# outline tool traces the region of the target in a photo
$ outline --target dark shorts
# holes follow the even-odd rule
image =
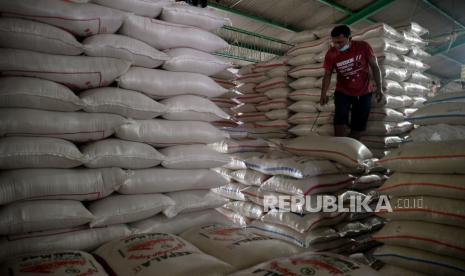
[[[367,94],[362,96],[350,96],[345,94],[341,92],[336,91],[334,95],[335,109],[334,125],[347,125],[354,131],[365,131],[367,126],[368,119],[371,108],[372,93]],[[349,120],[349,114],[351,114],[350,121]]]

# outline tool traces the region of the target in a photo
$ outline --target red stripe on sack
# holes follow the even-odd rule
[[[439,211],[429,209],[419,208],[394,208],[393,211],[398,212],[414,212],[418,211],[421,212],[437,214],[447,216],[453,217],[465,220],[465,216],[463,215],[456,214]],[[388,213],[388,211],[380,211],[382,212],[377,212],[380,213]]]
[[[465,158],[465,155],[461,154],[457,154],[459,155],[454,155],[436,156],[430,156],[412,157],[397,157],[389,158],[378,161],[378,163],[382,163],[395,160],[413,160],[432,159],[436,159],[455,158]]]
[[[378,189],[379,192],[384,191],[392,189],[403,186],[428,186],[445,188],[459,190],[464,190],[465,192],[465,187],[460,187],[444,184],[440,184],[421,182],[417,182],[419,183],[401,183],[387,187]]]
[[[427,238],[413,236],[407,235],[400,235],[398,236],[373,236],[373,239],[379,240],[398,239],[410,239],[424,241],[442,245],[458,250],[463,251],[465,252],[465,248],[460,247],[443,242]]]
[[[293,150],[299,151],[312,152],[317,152],[330,153],[342,156],[357,164],[358,164],[358,161],[354,159],[353,159],[347,155],[339,152],[327,150],[320,150],[302,149],[287,147],[286,148]]]
[[[354,180],[350,179],[348,180],[342,181],[337,183],[327,184],[320,184],[313,187],[308,190],[304,193],[304,195],[308,195],[311,191],[319,188],[326,187],[339,186],[343,184],[345,184]]]

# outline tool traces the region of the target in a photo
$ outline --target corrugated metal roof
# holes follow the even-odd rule
[[[327,3],[333,3],[346,8],[353,13],[355,13],[377,1],[371,0],[279,0],[216,0],[210,2],[251,15],[269,20],[288,28],[300,30],[311,29],[324,25],[333,24],[350,15],[337,8],[332,7]],[[395,27],[400,26],[412,21],[416,22],[430,30],[430,36],[434,37],[441,34],[447,34],[461,29],[458,25],[432,8],[422,0],[396,0],[381,11],[372,15],[370,19],[388,24]],[[216,11],[232,19],[233,26],[280,39],[287,40],[292,36],[293,32],[282,28],[278,28],[272,25],[228,12]],[[429,61],[433,68],[430,72],[444,78],[456,78],[460,71],[460,65],[438,55]],[[445,11],[455,19],[465,24],[465,1],[457,0],[427,0]],[[465,46],[461,46],[444,53],[453,59],[465,64]],[[352,26],[356,28],[362,28],[368,26],[367,21],[359,21]]]

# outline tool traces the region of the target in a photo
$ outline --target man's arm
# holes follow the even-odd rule
[[[376,93],[376,97],[378,102],[382,101],[383,95],[382,76],[376,56],[371,56],[369,59],[369,63],[371,70],[372,70],[376,85],[377,88]]]
[[[328,101],[327,93],[329,89],[331,80],[332,72],[332,70],[325,70],[325,73],[322,82],[322,88],[320,98],[320,103],[321,105],[325,105]]]

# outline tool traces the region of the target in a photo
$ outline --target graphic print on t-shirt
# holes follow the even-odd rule
[[[328,52],[325,58],[325,62],[324,66],[326,70],[331,70],[335,69],[337,73],[337,84],[336,90],[352,96],[361,96],[370,92],[369,79],[369,68],[368,61],[371,56],[374,56],[373,51],[368,43],[357,41],[352,41],[351,46],[346,52],[339,52],[336,48],[331,48]]]

